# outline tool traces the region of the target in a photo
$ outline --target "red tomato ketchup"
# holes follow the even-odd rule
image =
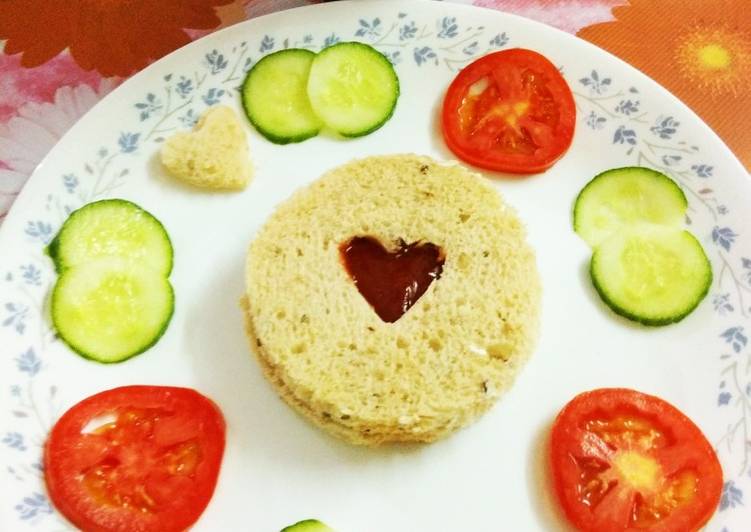
[[[359,236],[340,244],[340,257],[347,271],[360,292],[384,322],[392,323],[397,321],[425,292],[433,281],[440,277],[445,259],[441,248],[431,243],[403,243],[394,251],[388,251],[376,238]]]
[[[76,526],[87,531],[115,531],[164,532],[185,530],[197,520],[208,504],[215,489],[225,445],[225,422],[219,409],[212,401],[192,389],[160,386],[127,386],[98,393],[81,401],[65,412],[52,429],[45,446],[44,460],[47,489],[54,506]]]
[[[443,103],[441,124],[445,141],[450,150],[461,159],[475,166],[489,170],[519,174],[539,173],[551,167],[570,148],[575,128],[575,103],[570,89],[556,67],[540,53],[524,49],[510,49],[485,55],[462,69],[449,86]]]

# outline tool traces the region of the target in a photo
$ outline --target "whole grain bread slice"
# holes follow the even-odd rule
[[[507,390],[534,347],[538,330],[541,289],[534,254],[526,242],[524,228],[516,214],[485,179],[456,164],[443,164],[415,154],[364,158],[336,168],[280,205],[253,241],[247,256],[245,308],[249,337],[265,375],[289,404],[324,429],[353,443],[426,442],[440,438],[467,424],[488,409]],[[389,248],[400,242],[430,242],[442,248],[445,258],[441,275],[403,316],[393,323],[383,322],[358,290],[342,264],[339,246],[354,236],[373,236]]]

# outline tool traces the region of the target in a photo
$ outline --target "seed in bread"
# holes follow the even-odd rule
[[[538,330],[540,283],[533,252],[525,240],[525,231],[518,217],[488,182],[460,166],[413,155],[367,157],[332,170],[279,206],[251,244],[247,259],[245,308],[248,334],[265,375],[288,404],[323,428],[353,443],[374,445],[389,442],[430,442],[453,432],[486,411],[509,387],[533,349]],[[393,322],[384,321],[360,292],[342,262],[340,246],[358,236],[373,237],[392,250],[405,243],[425,242],[440,248],[444,260],[441,273],[405,313]]]
[[[252,172],[246,135],[242,124],[234,111],[226,106],[213,106],[203,113],[191,132],[177,132],[167,139],[161,148],[161,161],[173,176],[195,186],[214,189],[243,189],[252,178]]]

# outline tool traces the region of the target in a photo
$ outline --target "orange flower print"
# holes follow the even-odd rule
[[[214,7],[228,4],[233,0],[3,0],[0,12],[0,40],[7,39],[3,52],[10,55],[20,53],[22,66],[33,67],[45,63],[67,48],[74,59],[85,70],[96,70],[103,76],[126,76],[142,68],[150,62],[191,41],[186,29],[211,29],[221,24]]]
[[[680,98],[706,121],[723,139],[747,167],[751,170],[751,128],[747,127],[751,119],[751,93],[747,84],[751,77],[751,11],[744,1],[736,0],[717,0],[710,2],[699,0],[630,0],[629,5],[613,8],[613,14],[616,20],[587,27],[581,30],[578,35],[624,59],[656,80]]]

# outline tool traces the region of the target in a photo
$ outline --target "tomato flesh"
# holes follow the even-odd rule
[[[630,503],[633,507],[629,518],[629,525],[638,528],[647,528],[680,506],[691,501],[696,494],[696,473],[689,469],[683,471],[676,477],[666,477],[652,451],[668,446],[667,436],[650,422],[635,415],[618,416],[611,420],[595,419],[587,421],[584,428],[599,437],[612,451],[608,463],[594,458],[589,461],[580,461],[578,465],[582,471],[582,481],[578,487],[584,502],[594,510],[610,491],[616,490],[618,498],[633,498]]]
[[[173,491],[180,483],[180,476],[189,476],[194,473],[201,458],[200,447],[195,434],[182,442],[167,446],[154,446],[154,425],[174,414],[165,410],[150,409],[146,410],[126,410],[117,412],[117,421],[105,425],[86,437],[103,439],[108,453],[95,464],[81,471],[82,477],[81,481],[88,492],[100,503],[126,508],[131,507],[141,512],[155,513],[161,505],[169,502],[160,496],[166,491]],[[164,490],[161,482],[168,482],[170,489]]]
[[[79,403],[66,412],[54,427],[45,447],[45,477],[52,502],[71,522],[86,530],[120,530],[157,531],[184,530],[198,518],[209,501],[216,482],[224,446],[224,421],[215,405],[195,391],[183,388],[144,386],[131,386],[102,392]]]
[[[471,64],[459,73],[448,89],[444,102],[442,118],[443,134],[449,148],[460,158],[479,167],[514,173],[535,173],[550,167],[570,146],[574,131],[575,107],[570,90],[556,68],[540,54],[528,50],[512,49],[487,55]]]
[[[568,518],[581,530],[602,532],[628,530],[671,531],[695,530],[707,521],[718,504],[722,486],[722,473],[714,451],[696,426],[675,408],[660,399],[630,390],[618,389],[604,389],[582,394],[570,402],[560,413],[553,426],[551,446],[552,475],[557,496]]]

